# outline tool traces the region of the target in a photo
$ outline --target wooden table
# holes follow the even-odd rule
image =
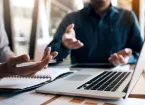
[[[145,99],[145,72],[143,72],[143,73],[140,77],[137,83],[129,96],[129,97],[134,98],[141,98]]]

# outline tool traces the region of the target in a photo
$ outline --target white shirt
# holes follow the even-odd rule
[[[0,63],[5,62],[9,57],[14,55],[12,51],[10,50],[9,43],[6,32],[5,33],[4,25],[3,27],[2,23],[0,23]]]

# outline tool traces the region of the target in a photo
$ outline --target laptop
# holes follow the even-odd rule
[[[52,82],[37,89],[36,92],[41,93],[45,93],[61,95],[75,96],[92,98],[107,99],[119,100],[119,99],[123,98],[127,98],[129,94],[135,85],[142,73],[145,66],[145,55],[144,57],[145,51],[145,44],[144,44],[139,58],[138,59],[135,69],[136,70],[123,70],[103,69],[98,69],[84,68],[80,68],[80,70],[70,75]]]

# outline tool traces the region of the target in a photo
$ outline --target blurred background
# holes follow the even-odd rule
[[[16,54],[17,55],[25,54],[25,53],[30,55],[32,59],[39,60],[40,60],[43,54],[44,49],[53,38],[59,24],[67,13],[79,10],[83,8],[89,1],[90,0],[0,0],[0,17],[2,21],[5,26],[10,42],[10,45],[12,49]],[[145,15],[145,0],[112,0],[112,5],[131,10],[133,10],[136,14],[138,18],[140,24],[141,32],[144,33],[145,31],[145,21],[144,23]]]

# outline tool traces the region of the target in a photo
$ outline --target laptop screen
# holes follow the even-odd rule
[[[141,52],[136,65],[132,76],[131,79],[131,80],[128,87],[126,97],[124,98],[127,98],[134,87],[139,79],[139,78],[141,75],[145,67],[145,42],[142,48]]]

